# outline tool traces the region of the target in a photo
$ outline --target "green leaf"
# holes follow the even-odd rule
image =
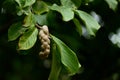
[[[34,15],[36,23],[37,23],[41,25],[47,25],[48,24],[47,19],[47,14],[42,14],[44,15]]]
[[[33,24],[34,22],[34,17],[32,13],[30,13],[24,18],[23,25],[23,26],[27,27]]]
[[[24,7],[30,6],[35,3],[36,0],[24,0],[25,2]]]
[[[17,22],[19,23],[12,24],[8,30],[8,40],[11,41],[16,40],[20,35],[24,33],[27,28],[23,27],[21,23],[22,22]]]
[[[24,8],[30,6],[35,3],[36,0],[15,0],[21,8]]]
[[[89,34],[93,36],[95,36],[96,31],[100,28],[100,25],[98,23],[92,16],[85,12],[80,10],[77,10],[75,11],[77,14],[82,20],[85,24],[87,28]]]
[[[78,19],[74,18],[73,21],[76,26],[76,29],[80,36],[82,35],[82,27]]]
[[[20,6],[17,6],[17,15],[21,16],[23,14],[28,15],[31,11],[31,5],[33,5],[34,4],[36,0],[15,0],[18,4]]]
[[[62,65],[60,61],[60,54],[59,56],[57,48],[55,44],[53,44],[52,47],[52,66],[50,74],[48,80],[59,80],[59,76],[61,71]]]
[[[33,5],[33,12],[37,14],[41,14],[45,12],[48,12],[49,11],[48,6],[45,2],[41,1],[37,0],[39,1],[35,1],[37,2]]]
[[[15,0],[21,8],[24,3],[22,2],[25,0]]]
[[[60,40],[57,38],[51,35],[52,38],[54,42],[57,46],[58,50],[57,50],[59,54],[60,52],[61,62],[65,67],[68,71],[70,75],[73,75],[78,72],[78,71],[81,66],[79,62],[75,53],[66,45]]]
[[[71,8],[68,8],[64,6],[59,6],[55,4],[53,4],[53,7],[52,5],[51,10],[54,10],[59,12],[62,16],[64,21],[69,21],[74,18],[74,13]]]
[[[21,36],[18,44],[19,48],[19,50],[26,50],[31,48],[31,46],[32,48],[35,43],[37,39],[37,37],[38,31],[36,27],[35,28],[33,24],[32,26],[27,32],[22,35],[24,36]]]
[[[61,0],[62,7],[63,6],[64,6],[75,9],[79,7],[81,4],[81,0]]]
[[[105,0],[108,4],[111,9],[115,11],[117,8],[118,4],[117,0]]]
[[[76,8],[75,4],[70,0],[61,0],[62,7],[63,6],[65,6],[67,8]]]
[[[17,10],[17,15],[19,16],[24,15],[22,14],[29,15],[31,12],[31,8],[29,7],[24,7],[26,8],[21,8],[23,9],[19,8]]]
[[[80,7],[80,6],[82,2],[81,0],[71,0],[75,5],[77,8]]]

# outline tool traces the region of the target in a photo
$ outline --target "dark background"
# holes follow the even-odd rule
[[[116,32],[117,29],[120,28],[120,5],[119,3],[118,8],[115,12],[109,8],[107,3],[105,1],[101,0],[97,0],[87,5],[82,5],[81,4],[80,9],[85,11],[89,13],[89,12],[94,11],[101,16],[102,20],[104,23],[97,33],[96,32],[96,37],[89,39],[86,38],[82,36],[80,37],[78,33],[75,30],[74,26],[71,21],[69,22],[63,22],[60,17],[56,17],[56,16],[60,15],[56,13],[52,15],[50,15],[54,18],[50,21],[48,16],[48,19],[50,28],[50,32],[61,39],[64,42],[74,51],[75,51],[77,55],[82,66],[81,71],[80,73],[73,76],[71,80],[120,80],[120,58],[119,53],[120,55],[120,50],[117,46],[112,44],[108,37],[111,32]],[[51,57],[50,57],[46,60],[41,60],[39,56],[38,55],[40,44],[39,46],[39,41],[37,41],[36,45],[31,49],[27,51],[22,51],[20,52],[16,50],[17,40],[16,41],[8,42],[7,34],[9,26],[14,22],[16,21],[16,16],[15,16],[9,12],[14,11],[14,9],[4,13],[0,12],[0,80],[47,80],[50,71],[49,62],[51,61]],[[2,10],[4,0],[0,0],[0,10]],[[45,65],[46,61],[48,63],[47,68]],[[55,25],[51,22],[53,22],[56,21]],[[8,6],[10,5],[5,5]]]

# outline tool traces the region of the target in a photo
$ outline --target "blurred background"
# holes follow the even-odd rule
[[[100,23],[101,27],[97,33],[96,32],[96,37],[91,38],[86,31],[86,30],[83,25],[83,33],[81,37],[80,36],[75,29],[74,25],[71,21],[69,22],[63,22],[60,17],[55,17],[58,16],[58,13],[53,13],[49,16],[48,17],[50,32],[59,38],[69,46],[77,55],[82,66],[82,67],[79,73],[73,76],[72,75],[72,80],[120,80],[120,2],[118,5],[118,9],[115,11],[111,10],[108,5],[104,0],[94,0],[94,1],[90,3],[85,5],[81,5],[79,9],[83,10],[89,13]],[[0,0],[0,80],[47,80],[48,77],[50,72],[51,56],[47,59],[42,61],[38,55],[40,48],[39,41],[37,41],[36,45],[31,49],[27,51],[17,51],[16,45],[17,45],[18,40],[10,42],[8,42],[8,38],[7,35],[8,29],[11,24],[16,21],[16,16],[10,13],[14,11],[14,8],[10,8],[11,6],[9,7],[9,11],[5,11],[2,7],[8,8],[9,4],[4,4],[4,0]],[[17,16],[17,18],[22,19]],[[52,15],[52,19],[51,21],[51,17]]]

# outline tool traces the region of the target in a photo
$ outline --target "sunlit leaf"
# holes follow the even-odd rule
[[[87,28],[89,34],[93,36],[95,36],[96,31],[100,28],[100,25],[98,23],[92,16],[85,12],[80,10],[77,10],[75,11],[77,14],[82,20],[85,24]]]
[[[117,8],[118,4],[117,0],[105,0],[108,4],[111,9],[115,11]]]
[[[71,8],[68,8],[64,6],[59,6],[55,4],[51,7],[51,9],[59,12],[62,16],[64,21],[69,21],[74,18],[74,13]]]
[[[33,5],[33,12],[37,14],[41,14],[45,12],[48,12],[49,10],[47,4],[45,2],[41,1],[37,0],[39,1],[35,1],[37,2]]]
[[[21,23],[22,22],[17,22],[19,23],[16,23],[10,26],[10,28],[8,30],[8,40],[11,41],[16,40],[20,35],[24,33],[27,28],[23,27]]]
[[[19,50],[26,50],[31,48],[31,46],[32,48],[35,43],[37,39],[37,37],[38,31],[36,27],[31,27],[27,32],[22,35],[24,36],[21,36],[18,44],[19,48]],[[34,26],[33,24],[32,26]]]
[[[57,38],[51,35],[52,38],[54,42],[57,46],[58,50],[57,50],[59,54],[60,52],[61,62],[65,67],[68,71],[69,73],[69,74],[73,75],[78,72],[78,71],[81,66],[79,63],[79,62],[75,53],[66,45],[60,40]]]

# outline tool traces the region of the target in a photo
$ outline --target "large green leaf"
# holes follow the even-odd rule
[[[50,74],[48,80],[59,80],[59,76],[62,68],[62,65],[60,61],[60,56],[58,52],[56,44],[53,43],[52,46],[52,66]]]
[[[38,31],[36,27],[33,26],[35,25],[32,25],[33,27],[30,28],[27,32],[22,35],[24,36],[21,36],[18,44],[19,48],[19,50],[26,50],[31,48],[31,46],[32,48],[35,43],[37,39],[37,37]]]
[[[65,65],[64,67],[62,63],[61,62],[61,58],[59,49],[56,44],[55,44],[53,40],[51,42],[52,45],[51,46],[52,50],[51,48],[52,58],[52,65],[50,74],[48,80],[70,80],[70,74],[69,76],[68,71],[65,67]]]
[[[37,2],[33,5],[33,12],[37,14],[41,14],[45,12],[48,12],[49,11],[48,6],[45,2],[41,1],[37,0],[39,1],[35,1]]]
[[[75,53],[66,45],[60,40],[57,38],[51,35],[51,36],[53,40],[57,46],[58,50],[58,53],[60,53],[61,61],[61,62],[65,67],[68,71],[69,73],[69,74],[73,75],[78,72],[78,71],[81,66],[79,62]]]
[[[59,12],[62,16],[64,21],[68,21],[74,18],[74,13],[71,8],[70,8],[63,6],[59,6],[55,4],[54,3],[52,7],[51,8],[51,9]]]
[[[98,23],[92,16],[85,12],[80,10],[77,10],[75,11],[77,14],[82,20],[85,24],[87,28],[89,34],[93,36],[95,36],[96,31],[100,28],[100,25]]]
[[[19,23],[16,23],[10,26],[10,28],[8,30],[8,40],[11,41],[16,40],[20,35],[24,33],[27,28],[23,27],[21,23],[22,22],[17,22]]]
[[[117,0],[105,0],[108,4],[111,9],[115,11],[117,8],[118,4]]]

